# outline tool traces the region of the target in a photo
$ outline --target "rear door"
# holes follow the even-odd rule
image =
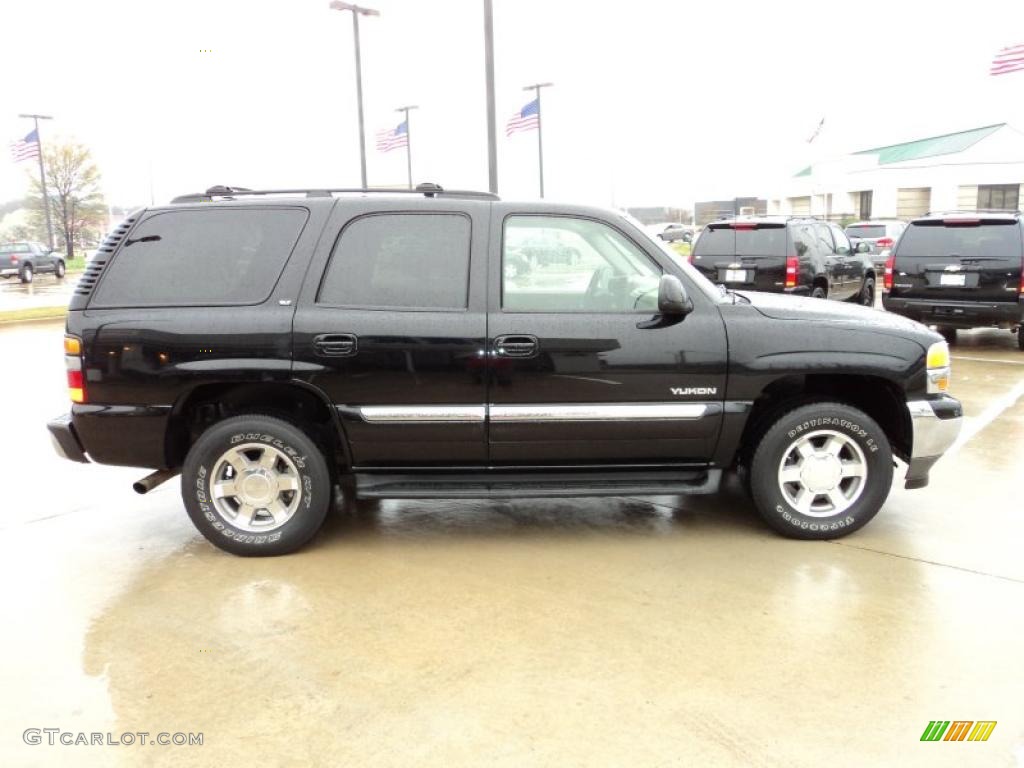
[[[814,228],[816,237],[815,242],[821,261],[822,268],[829,283],[829,297],[839,299],[845,298],[849,292],[848,280],[846,272],[847,264],[839,256],[832,229],[828,225],[821,223],[815,223]]]
[[[854,252],[851,241],[839,227],[833,224],[829,224],[836,247],[836,252],[843,278],[844,291],[849,297],[860,291],[865,275],[865,266],[866,256]]]
[[[644,239],[630,227],[576,214],[554,214],[550,208],[531,210],[496,202],[492,219],[492,263],[506,262],[524,240],[572,247],[579,255],[572,263],[536,265],[526,272],[492,268],[490,280],[490,456],[492,464],[555,464],[703,462],[711,456],[721,423],[726,370],[726,337],[718,306],[691,285],[690,290],[696,309],[682,320],[660,327],[643,327],[656,313],[658,284],[664,271],[676,272],[670,256],[643,244]]]
[[[947,219],[930,219],[915,221],[904,232],[897,244],[892,295],[910,298],[944,299],[962,301],[1016,302],[1020,286],[1022,251],[1021,229],[1018,221],[1011,217],[974,218],[955,217]]]
[[[477,465],[486,461],[485,413],[486,369],[486,256],[489,203],[479,201],[346,199],[338,202],[319,245],[302,291],[294,322],[294,375],[325,393],[338,410],[356,466]]]
[[[692,263],[711,281],[734,288],[764,291],[781,291],[785,283],[785,267],[787,252],[787,223],[780,221],[735,221],[709,224],[694,247]]]

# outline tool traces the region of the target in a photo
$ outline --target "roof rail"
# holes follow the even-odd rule
[[[1023,213],[1019,210],[1003,209],[951,209],[945,210],[928,211],[924,216],[933,216],[955,214],[1002,214],[1020,217]]]
[[[307,197],[328,197],[338,194],[371,194],[390,195],[415,194],[431,197],[441,196],[451,198],[476,198],[492,200],[500,199],[495,193],[466,190],[446,190],[439,185],[432,183],[421,183],[414,189],[358,188],[320,188],[298,189],[276,189],[256,190],[240,187],[233,187],[221,185],[212,186],[202,193],[195,193],[178,196],[172,199],[171,203],[198,202],[209,202],[216,198],[221,199],[235,199],[241,197],[303,194]]]

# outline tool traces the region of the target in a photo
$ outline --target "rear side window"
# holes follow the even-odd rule
[[[757,224],[753,229],[735,229],[730,226],[709,226],[697,241],[695,255],[708,256],[786,256],[787,230],[785,224]]]
[[[1015,221],[988,222],[972,226],[945,226],[940,222],[911,224],[903,234],[899,242],[897,255],[901,258],[986,257],[1020,260],[1022,246],[1020,230]]]
[[[319,303],[350,307],[411,309],[465,309],[468,305],[471,223],[465,214],[404,214],[373,214],[355,220],[346,227],[334,248],[318,297]]]
[[[296,208],[212,208],[161,212],[144,219],[130,234],[103,275],[90,303],[90,307],[183,306],[206,306],[259,303],[267,299],[278,279],[307,219],[307,210]]]
[[[846,228],[846,233],[849,237],[865,239],[879,239],[886,236],[886,227],[883,225],[851,225]]]

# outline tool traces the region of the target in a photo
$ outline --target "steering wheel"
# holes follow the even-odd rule
[[[602,291],[607,291],[613,272],[611,265],[604,265],[595,270],[589,282],[586,292],[587,299],[592,299],[599,295]]]

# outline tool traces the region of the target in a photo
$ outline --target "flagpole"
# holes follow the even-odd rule
[[[410,110],[418,109],[418,105],[401,106],[394,111],[404,113],[404,121],[406,128],[407,167],[408,188],[413,190],[411,155],[411,127],[409,117]]]
[[[539,188],[540,198],[544,199],[544,179],[543,156],[542,126],[541,111],[541,89],[545,87],[551,87],[553,83],[548,82],[525,86],[522,90],[534,90],[537,106],[538,150],[539,174]]]
[[[53,119],[52,116],[48,116],[35,114],[20,114],[19,118],[29,118],[34,120],[34,129],[38,144],[38,157],[41,188],[48,234],[49,244],[50,249],[54,250],[54,240],[50,209],[46,183],[41,137],[39,130],[39,119],[48,120]]]

